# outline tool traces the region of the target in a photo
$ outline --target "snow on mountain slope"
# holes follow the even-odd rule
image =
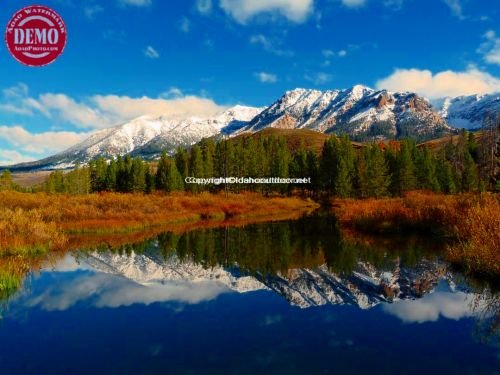
[[[195,283],[216,282],[234,291],[241,293],[262,290],[271,290],[279,294],[292,305],[304,308],[329,304],[347,304],[365,308],[369,308],[383,302],[390,302],[400,299],[419,298],[432,291],[435,286],[446,274],[446,268],[435,263],[423,261],[414,267],[403,267],[397,260],[391,270],[380,270],[367,263],[359,262],[351,274],[341,275],[331,272],[326,265],[313,269],[298,268],[289,270],[285,275],[280,273],[264,277],[247,275],[235,265],[234,268],[224,268],[220,266],[206,267],[189,259],[180,260],[174,252],[165,258],[157,249],[157,244],[141,254],[134,253],[126,255],[108,252],[94,252],[81,258],[85,263],[98,272],[122,276],[139,284],[146,286],[178,281],[187,281]]]
[[[170,146],[170,150],[181,145],[191,145],[205,137],[209,137],[219,134],[225,126],[231,126],[232,122],[249,121],[262,109],[241,106],[235,106],[210,118],[192,117],[185,119],[173,119],[166,117],[159,117],[143,116],[111,130],[107,129],[96,134],[96,142],[89,147],[88,142],[77,145],[65,152],[65,154],[72,153],[77,154],[84,153],[83,159],[86,161],[101,155],[117,157],[119,155],[129,154],[138,149],[147,145],[153,140],[157,140]]]
[[[21,164],[12,167],[13,170],[34,169],[53,169],[72,168],[77,162],[84,163],[97,157],[112,158],[129,154],[147,157],[157,157],[164,148],[171,153],[179,146],[189,146],[199,141],[203,138],[218,135],[227,127],[238,127],[241,123],[245,124],[259,113],[263,109],[243,106],[235,106],[209,118],[193,117],[185,119],[176,119],[165,117],[142,116],[122,125],[112,128],[102,130],[97,132],[82,142],[60,153],[40,161]]]
[[[159,156],[162,150],[173,151],[180,146],[189,146],[205,138],[216,136],[222,133],[229,133],[233,130],[245,125],[259,113],[264,109],[259,108],[240,106],[235,106],[221,113],[209,118],[192,118],[170,122],[170,127],[160,132],[157,136],[153,137],[148,141],[137,146],[131,151],[127,152],[134,156],[138,156],[152,158]]]
[[[457,128],[476,129],[481,128],[485,119],[489,117],[500,115],[500,93],[494,93],[496,94],[484,95],[480,95],[462,96],[454,98],[446,98],[436,105],[440,115],[447,120],[449,124]]]
[[[347,134],[357,141],[411,137],[421,141],[444,136],[455,131],[450,125],[472,129],[480,127],[486,116],[500,114],[500,94],[448,98],[433,107],[428,100],[410,92],[391,92],[384,90],[376,90],[360,85],[348,89],[321,91],[301,88],[289,91],[267,108],[235,106],[209,118],[192,117],[184,119],[161,117],[143,116],[117,127],[100,131],[79,144],[59,154],[34,162],[20,164],[8,167],[13,171],[72,168],[76,162],[84,163],[99,156],[111,158],[126,154],[152,159],[157,158],[164,149],[172,153],[178,146],[190,146],[203,138],[223,135],[234,136],[248,132],[255,132],[268,127],[290,129],[305,128],[328,134]]]
[[[307,128],[327,133],[346,133],[352,136],[362,136],[367,134],[383,138],[387,138],[410,135],[421,137],[430,137],[450,130],[443,119],[438,115],[426,100],[413,93],[394,93],[383,90],[376,91],[365,86],[357,85],[349,89],[326,91],[298,89],[286,92],[280,99],[261,113],[239,132],[256,131],[266,127],[289,128]]]

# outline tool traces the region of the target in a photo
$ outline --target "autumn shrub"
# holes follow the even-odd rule
[[[450,261],[462,266],[471,272],[484,274],[491,277],[500,277],[500,205],[497,196],[490,194],[484,194],[477,198],[473,205],[469,208],[466,214],[456,223],[455,232],[459,240],[457,243],[449,247],[448,254]]]
[[[212,194],[205,192],[197,195],[186,193],[163,194],[159,193],[149,195],[137,194],[104,193],[85,195],[45,194],[44,193],[30,194],[14,192],[0,192],[0,253],[18,252],[30,249],[38,251],[56,247],[65,239],[61,233],[91,232],[100,233],[140,230],[154,226],[183,222],[190,222],[206,219],[226,220],[243,217],[266,217],[270,219],[290,215],[317,207],[316,203],[293,197],[264,197],[258,193],[225,194]]]
[[[343,225],[358,230],[369,232],[403,232],[412,231],[449,236],[457,239],[456,243],[449,246],[448,251],[449,260],[473,273],[483,273],[495,277],[500,276],[500,209],[497,195],[488,193],[479,194],[441,195],[423,192],[412,192],[400,198],[356,200],[342,200],[334,202],[334,211]]]
[[[15,253],[33,253],[44,252],[52,248],[57,248],[64,244],[65,238],[63,234],[59,232],[55,223],[44,221],[41,213],[38,209],[27,210],[18,208],[14,210],[8,209],[0,209],[0,255],[7,255]]]

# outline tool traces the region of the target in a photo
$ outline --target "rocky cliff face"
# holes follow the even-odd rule
[[[327,133],[346,133],[355,138],[395,138],[407,136],[411,136],[423,139],[436,137],[451,131],[445,120],[436,112],[428,101],[412,93],[394,93],[383,90],[377,91],[364,86],[357,85],[349,89],[326,91],[299,89],[286,92],[280,99],[257,116],[245,127],[239,131],[257,131],[266,127],[287,128],[305,128]]]

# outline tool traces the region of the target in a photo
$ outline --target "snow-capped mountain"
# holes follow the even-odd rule
[[[58,154],[39,161],[20,164],[8,167],[13,171],[72,168],[77,162],[84,163],[99,156],[110,158],[128,154],[152,159],[157,158],[162,150],[173,152],[179,146],[190,146],[205,137],[230,136],[255,132],[268,127],[291,129],[305,128],[328,134],[348,134],[355,140],[392,139],[410,136],[422,140],[432,139],[454,132],[454,127],[479,128],[486,117],[498,115],[500,111],[500,94],[451,98],[444,99],[433,105],[426,99],[410,92],[390,92],[386,90],[376,90],[360,85],[348,89],[323,91],[307,89],[297,89],[289,91],[267,108],[236,106],[210,117],[192,117],[185,119],[162,117],[143,116],[116,127],[96,132],[86,140]]]
[[[436,112],[427,100],[413,93],[395,93],[384,90],[375,90],[361,85],[357,85],[349,89],[325,91],[302,89],[297,89],[287,92],[277,101],[261,113],[240,131],[256,131],[266,127],[271,127],[291,129],[298,128],[306,128],[326,133],[346,133],[354,137],[373,136],[380,138],[395,138],[405,136],[412,136],[422,138],[427,138],[441,135],[451,130],[447,125],[445,120]]]
[[[147,157],[157,157],[163,149],[172,152],[179,146],[188,146],[200,141],[201,139],[221,134],[224,128],[238,128],[249,121],[262,111],[262,108],[235,106],[208,118],[194,117],[182,119],[163,117],[142,116],[119,126],[99,131],[80,143],[60,153],[40,161],[20,164],[11,168],[18,170],[27,169],[61,169],[73,167],[76,162],[85,163],[97,157],[113,158],[129,154]]]
[[[478,129],[482,127],[483,123],[486,118],[496,116],[500,114],[500,93],[494,93],[496,94],[484,95],[480,95],[462,96],[454,98],[446,98],[438,102],[436,106],[441,116],[451,125],[457,128]]]
[[[144,286],[161,284],[171,282],[188,281],[193,283],[216,282],[236,292],[241,293],[262,290],[271,290],[279,294],[292,305],[304,308],[329,304],[347,304],[365,308],[369,308],[383,302],[390,302],[400,299],[410,299],[419,298],[432,291],[439,281],[446,276],[446,268],[437,263],[424,261],[413,267],[403,267],[399,261],[395,261],[392,270],[380,270],[365,262],[358,262],[353,272],[348,275],[342,275],[331,272],[326,265],[311,269],[302,268],[292,269],[285,275],[278,273],[273,276],[250,276],[236,267],[229,269],[218,266],[208,268],[189,259],[180,260],[174,252],[165,258],[153,248],[141,254],[134,253],[126,255],[108,252],[95,252],[79,258],[96,271],[119,276]]]

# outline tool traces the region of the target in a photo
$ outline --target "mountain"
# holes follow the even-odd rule
[[[221,134],[223,129],[237,129],[261,112],[263,108],[257,108],[241,106],[235,106],[208,118],[192,117],[185,119],[175,119],[163,117],[142,116],[117,127],[102,130],[97,132],[82,142],[56,155],[35,162],[23,163],[8,168],[14,171],[49,169],[62,169],[74,167],[77,162],[85,163],[99,156],[110,158],[128,154],[141,156],[147,158],[157,158],[163,149],[173,152],[179,146],[188,146],[200,141],[202,138],[211,137]]]
[[[500,113],[500,93],[494,93],[496,94],[484,95],[480,95],[462,96],[454,98],[446,98],[435,104],[440,116],[444,118],[449,124],[457,128],[476,129],[481,128],[485,119],[489,117],[498,116]]]
[[[140,285],[151,286],[172,282],[185,281],[196,283],[209,281],[219,283],[231,290],[241,293],[262,290],[270,290],[280,295],[292,305],[304,308],[329,304],[348,304],[363,308],[369,308],[383,302],[388,303],[397,300],[419,298],[432,291],[439,281],[446,277],[446,268],[438,263],[425,260],[411,267],[403,266],[399,260],[395,260],[390,269],[378,269],[366,262],[358,261],[352,273],[346,275],[333,273],[324,265],[313,269],[303,268],[290,269],[286,274],[279,273],[265,277],[261,275],[250,276],[235,266],[231,269],[218,266],[208,267],[188,259],[180,260],[174,252],[165,258],[155,246],[142,253],[122,254],[107,252],[96,252],[84,255],[80,259],[97,271],[124,277]]]
[[[394,138],[409,136],[421,139],[425,139],[440,136],[452,130],[427,100],[413,93],[394,93],[384,90],[377,91],[361,85],[357,85],[349,89],[324,91],[303,89],[297,89],[287,92],[277,101],[252,120],[247,126],[240,130],[253,132],[268,127],[291,129],[303,128],[310,129],[329,134],[347,133],[356,140]]]
[[[500,113],[500,100],[498,94],[443,99],[433,106],[427,99],[410,92],[390,92],[386,90],[376,90],[360,85],[348,89],[323,91],[307,89],[297,89],[289,91],[267,108],[236,106],[210,117],[192,117],[185,119],[175,119],[167,117],[154,117],[146,115],[116,127],[99,131],[86,140],[56,155],[38,161],[9,166],[10,170],[15,172],[72,168],[77,162],[84,163],[99,156],[110,158],[122,155],[140,156],[147,159],[156,159],[164,148],[172,154],[178,146],[190,146],[205,137],[237,136],[255,133],[265,129],[276,129],[294,131],[298,129],[325,134],[349,134],[354,141],[394,139],[409,137],[422,141],[441,137],[457,132],[450,125],[472,129],[479,127],[487,116]]]

